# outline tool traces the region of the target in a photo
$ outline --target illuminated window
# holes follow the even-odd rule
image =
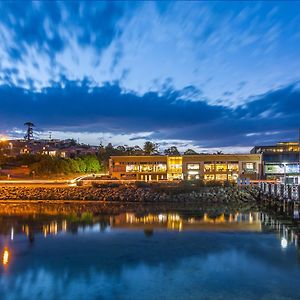
[[[207,172],[214,172],[215,168],[214,164],[209,162],[205,163],[204,164],[204,171]]]
[[[227,170],[227,164],[225,163],[217,163],[216,166],[216,172],[226,172]]]
[[[228,163],[228,171],[231,172],[238,172],[239,168],[239,166],[237,162],[236,163],[234,162],[230,163]]]
[[[216,174],[216,180],[219,181],[226,181],[227,179],[227,175],[225,174]]]
[[[49,156],[56,156],[56,152],[57,151],[53,150],[48,152]]]
[[[284,165],[282,164],[271,164],[269,165],[265,165],[265,173],[268,174],[283,174],[284,172]]]
[[[207,181],[211,181],[215,180],[214,175],[205,174],[204,176],[204,180]]]
[[[153,171],[153,165],[151,164],[145,164],[141,165],[141,171],[144,172],[149,172]]]
[[[254,164],[255,163],[248,163],[250,162],[244,164],[244,169],[249,170],[254,170],[255,169]]]
[[[199,171],[194,170],[190,170],[186,173],[188,173],[188,175],[194,175],[199,174]]]
[[[130,164],[126,165],[126,172],[139,172],[140,168],[139,169],[139,165],[133,164]]]
[[[192,170],[199,170],[200,168],[200,164],[187,164],[187,169]]]
[[[168,158],[168,162],[169,172],[172,173],[182,173],[182,157],[170,157]]]
[[[166,172],[167,168],[167,167],[166,163],[160,163],[154,166],[154,170],[157,172]]]
[[[286,165],[286,173],[299,173],[300,169],[299,167],[300,167],[298,164],[290,164]]]
[[[132,165],[126,165],[126,172],[130,172],[133,171],[134,166]]]

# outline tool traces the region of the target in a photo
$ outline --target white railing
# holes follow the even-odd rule
[[[277,184],[271,183],[261,182],[260,181],[259,186],[261,190],[264,194],[272,195],[282,199],[287,199],[296,201],[300,201],[300,185],[288,184]]]

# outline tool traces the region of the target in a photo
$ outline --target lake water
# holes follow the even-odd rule
[[[79,216],[48,216],[30,215],[26,217],[16,216],[0,216],[0,249],[1,253],[0,282],[0,300],[45,299],[131,299],[271,299],[300,299],[300,258],[298,237],[295,232],[262,213],[216,215],[202,214],[198,216],[189,214],[184,216],[176,213],[152,214],[138,214],[130,213],[112,216],[96,216],[86,213]]]

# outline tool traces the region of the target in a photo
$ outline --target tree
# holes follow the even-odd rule
[[[116,149],[119,153],[120,151],[121,156],[123,154],[126,154],[126,150],[125,146],[117,146]]]
[[[143,150],[140,146],[136,145],[133,147],[133,154],[136,155],[142,155],[143,154]]]
[[[149,141],[146,141],[144,144],[143,148],[144,152],[146,155],[150,155],[154,154],[158,152],[157,148],[158,148],[157,144],[153,143]]]
[[[23,124],[25,125],[24,126],[28,127],[27,128],[26,135],[25,133],[24,139],[28,141],[32,140],[33,138],[33,127],[35,127],[35,125],[31,122],[27,122]]]
[[[138,145],[134,146],[126,146],[125,155],[143,155],[143,151],[140,146],[136,146]]]
[[[79,172],[82,173],[86,172],[86,165],[84,161],[80,158],[79,157],[75,159],[76,163],[77,163]]]
[[[79,167],[79,166],[76,160],[69,158],[66,159],[66,160],[69,166],[71,174],[72,173],[78,173],[80,172]]]
[[[187,149],[184,153],[184,155],[197,155],[198,153],[192,149]]]
[[[177,148],[178,147],[172,146],[171,147],[164,150],[164,154],[167,155],[175,155],[173,156],[177,155],[176,156],[180,155],[180,153]]]
[[[86,172],[99,172],[101,168],[99,161],[95,155],[87,155],[82,157],[81,157],[84,162],[86,166]]]
[[[79,160],[75,160],[70,158],[66,158],[43,156],[39,156],[39,161],[33,162],[35,163],[30,164],[30,168],[35,174],[40,175],[49,175],[77,173],[82,171],[79,167]],[[83,163],[81,160],[81,164]]]

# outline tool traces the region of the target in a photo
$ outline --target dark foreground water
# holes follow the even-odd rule
[[[300,299],[300,263],[297,237],[294,232],[277,222],[260,213],[211,216],[205,214],[197,217],[190,216],[184,217],[178,214],[135,215],[131,213],[118,216],[106,216],[96,217],[87,213],[80,216],[63,217],[59,216],[0,217],[0,243],[1,259],[0,300],[46,299],[189,299]]]

